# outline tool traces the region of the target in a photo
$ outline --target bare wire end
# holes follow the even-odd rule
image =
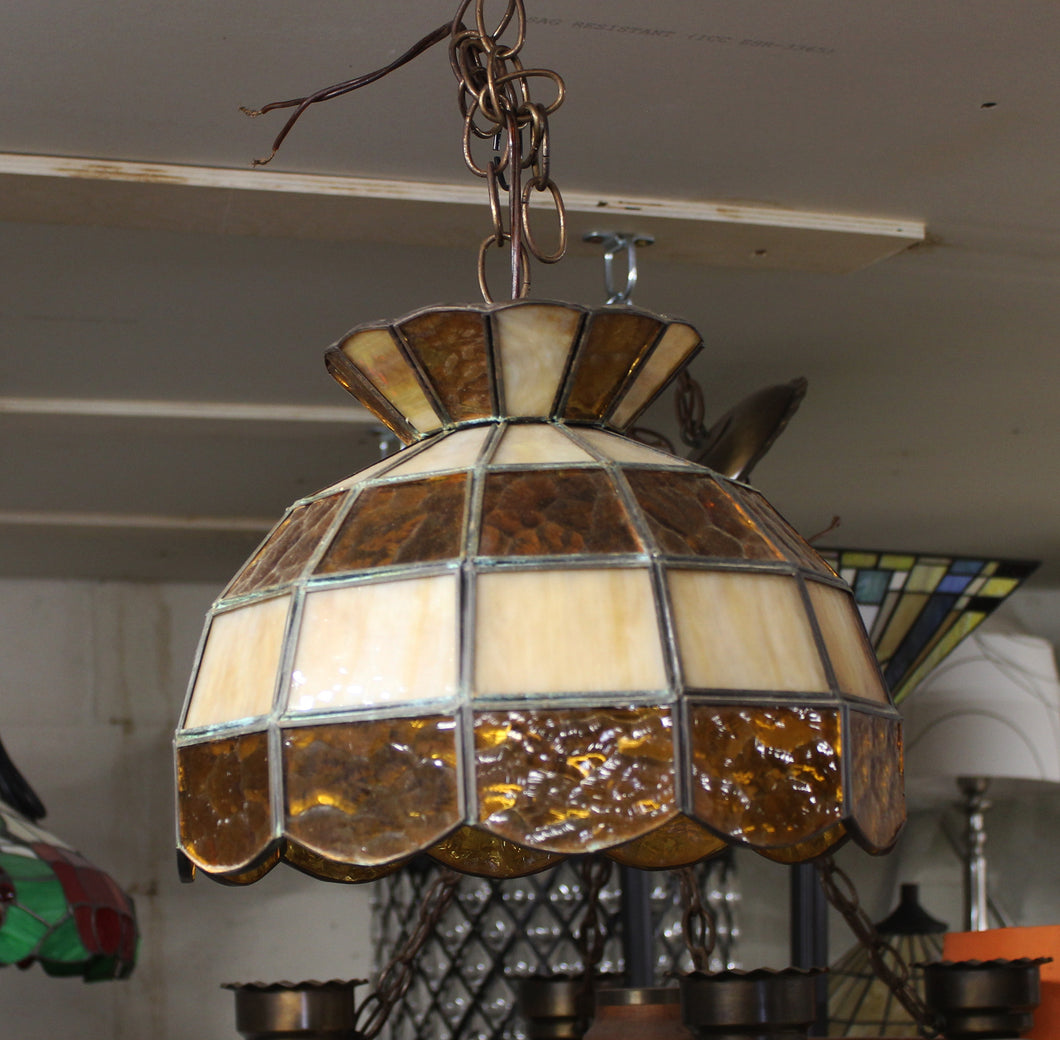
[[[239,110],[245,115],[251,118],[255,118],[260,116],[263,114],[263,110],[259,109],[251,109],[245,106],[239,106]]]

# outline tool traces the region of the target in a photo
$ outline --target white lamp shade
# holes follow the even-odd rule
[[[924,795],[933,790],[928,778],[976,777],[1060,782],[1060,685],[1053,649],[1046,640],[1023,634],[975,633],[954,650],[948,659],[927,678],[917,692],[902,705],[906,742],[906,772],[911,791]],[[944,785],[949,798],[953,796],[953,785]]]

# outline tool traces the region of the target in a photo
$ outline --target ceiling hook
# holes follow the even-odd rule
[[[611,231],[591,231],[583,235],[583,241],[601,245],[603,249],[606,301],[606,305],[622,305],[631,306],[632,294],[637,282],[638,275],[637,260],[637,248],[653,244],[655,240],[653,235]],[[626,256],[625,271],[625,285],[619,289],[615,282],[615,257],[624,251]]]

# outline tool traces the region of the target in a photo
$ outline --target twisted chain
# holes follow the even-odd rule
[[[462,21],[472,1],[463,0],[452,23],[449,47],[450,64],[459,84],[459,108],[464,119],[463,154],[469,171],[486,180],[493,229],[480,245],[478,267],[480,289],[486,302],[493,302],[485,272],[487,254],[491,247],[509,247],[511,263],[511,298],[527,296],[530,281],[529,256],[549,265],[561,259],[566,249],[566,216],[561,194],[550,173],[550,135],[548,118],[562,105],[566,90],[562,79],[554,70],[524,67],[520,56],[526,38],[526,18],[523,0],[508,0],[504,14],[491,32],[487,29],[486,0],[475,0],[474,27],[466,27]],[[531,194],[549,194],[559,228],[556,248],[548,253],[537,241],[529,220]],[[530,85],[533,79],[546,79],[555,89],[555,97],[546,105],[531,98]],[[474,156],[474,140],[493,140],[493,156],[483,163]],[[501,37],[510,30],[515,34],[511,43],[501,43]],[[501,206],[500,192],[508,193],[508,207]]]
[[[378,977],[375,988],[363,1001],[357,1011],[357,1033],[370,1040],[380,1032],[394,1006],[407,991],[412,981],[414,961],[453,899],[460,876],[448,868],[443,869],[425,894],[415,926]]]
[[[582,882],[585,892],[586,908],[578,929],[576,941],[583,958],[585,985],[590,986],[603,955],[606,937],[605,923],[600,912],[600,897],[603,887],[611,875],[612,867],[610,861],[601,856],[588,856],[581,863]]]
[[[896,948],[879,934],[861,906],[854,886],[848,875],[840,869],[831,856],[824,856],[815,863],[823,890],[831,905],[843,916],[854,935],[867,953],[875,975],[883,981],[913,1019],[924,1037],[940,1037],[941,1032],[933,1015],[911,982],[911,970]]]
[[[710,957],[715,947],[717,930],[715,917],[711,908],[703,901],[698,880],[692,865],[672,871],[679,878],[683,910],[682,915],[683,937],[695,971],[704,972],[709,970]]]

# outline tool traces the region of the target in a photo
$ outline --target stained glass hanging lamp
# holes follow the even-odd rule
[[[135,965],[139,933],[132,899],[110,877],[36,822],[45,815],[44,806],[0,745],[0,966],[39,964],[47,974],[57,976],[81,976],[86,982],[128,977]]]
[[[463,27],[464,1],[448,34],[453,66],[462,85],[468,163],[487,179],[496,228],[479,255],[483,296],[485,255],[493,244],[512,247],[512,302],[434,308],[354,329],[326,354],[329,371],[405,442],[404,451],[294,505],[221,595],[209,614],[176,741],[180,851],[185,863],[225,882],[251,883],[282,860],[324,879],[362,882],[390,872],[422,850],[460,871],[499,878],[533,872],[572,854],[604,852],[623,864],[655,868],[684,865],[738,843],[784,863],[814,858],[850,836],[873,853],[891,847],[903,821],[900,725],[848,588],[754,489],[622,435],[701,344],[689,324],[622,306],[598,308],[527,300],[528,250],[546,261],[531,236],[526,212],[531,191],[550,194],[562,218],[562,201],[548,171],[547,118],[563,98],[557,75],[518,64],[526,16],[515,1],[495,33],[487,33],[480,1],[472,30]],[[505,148],[480,168],[469,155],[472,141],[500,133]],[[558,85],[553,105],[534,104],[526,86],[533,76]],[[297,111],[348,88],[346,83],[300,101]],[[497,43],[511,22],[516,43]],[[510,224],[498,200],[508,190]]]

